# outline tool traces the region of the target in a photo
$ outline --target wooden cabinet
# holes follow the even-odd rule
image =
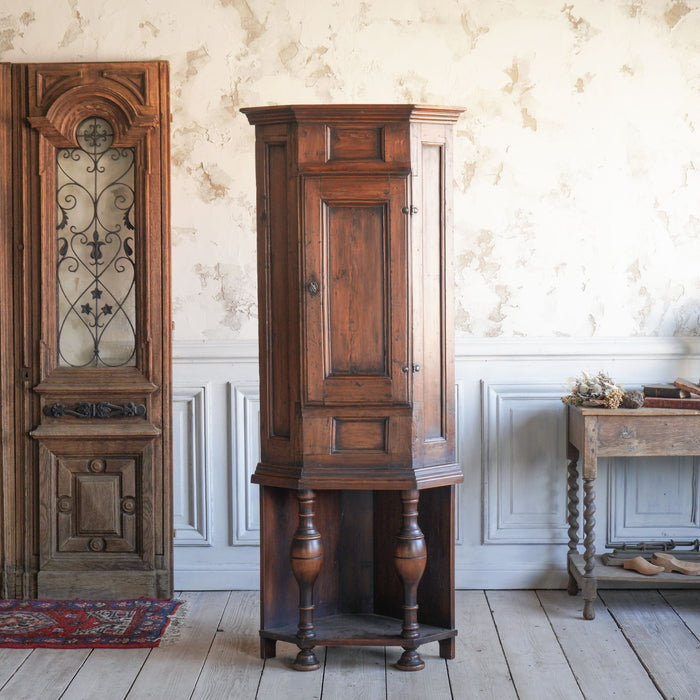
[[[243,111],[256,129],[261,408],[261,459],[252,480],[261,486],[261,648],[263,657],[273,656],[277,639],[295,643],[301,648],[294,667],[302,670],[318,668],[313,646],[352,644],[393,645],[405,648],[398,667],[412,671],[423,667],[417,646],[439,640],[441,656],[454,657],[454,488],[463,478],[455,457],[451,164],[452,129],[461,109],[411,105],[249,107]]]

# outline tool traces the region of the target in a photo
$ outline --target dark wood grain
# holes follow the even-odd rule
[[[320,665],[311,649],[317,644],[390,644],[405,647],[398,668],[417,671],[424,665],[415,648],[429,638],[440,642],[441,656],[454,657],[454,485],[463,479],[455,454],[451,161],[452,126],[462,110],[414,105],[317,105],[243,109],[256,132],[261,419],[261,458],[252,480],[261,486],[261,656],[274,656],[276,640],[295,641],[301,650],[293,667],[307,671]],[[297,515],[297,495],[313,511],[314,535],[305,534],[311,513]],[[380,635],[370,614],[382,616],[391,632]],[[431,580],[421,580],[424,568]]]

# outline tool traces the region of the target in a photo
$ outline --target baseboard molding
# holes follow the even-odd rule
[[[257,566],[253,568],[238,568],[222,570],[198,569],[187,570],[176,569],[174,573],[174,591],[192,591],[237,590],[259,590],[260,584],[259,570]]]
[[[455,575],[455,588],[459,590],[485,590],[546,589],[562,589],[567,587],[568,577],[564,563],[561,570],[547,569],[542,568],[522,570],[502,569],[467,569],[457,568]]]

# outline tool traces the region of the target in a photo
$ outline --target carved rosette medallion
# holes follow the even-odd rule
[[[104,538],[93,538],[89,540],[88,546],[91,551],[96,552],[101,552],[105,550],[106,544]]]
[[[65,495],[58,498],[57,503],[57,508],[60,513],[71,513],[73,505],[73,501],[71,497]]]
[[[136,511],[136,500],[131,497],[126,497],[122,499],[121,505],[122,511],[126,514],[134,514]]]

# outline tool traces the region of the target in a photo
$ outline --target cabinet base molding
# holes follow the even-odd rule
[[[315,619],[314,623],[315,637],[310,639],[298,638],[296,625],[288,625],[281,627],[261,630],[260,635],[263,647],[267,648],[268,658],[274,655],[274,647],[277,641],[282,641],[297,645],[300,649],[311,649],[317,646],[390,646],[401,647],[407,650],[414,650],[427,643],[440,642],[440,657],[445,658],[454,658],[454,640],[458,630],[451,628],[443,628],[430,625],[420,624],[419,634],[415,638],[407,639],[401,636],[402,619],[372,614],[340,614]]]

